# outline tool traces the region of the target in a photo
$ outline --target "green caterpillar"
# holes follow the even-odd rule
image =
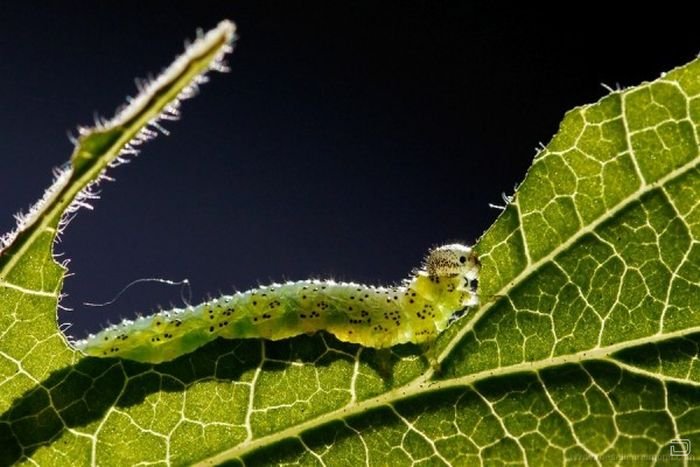
[[[75,343],[77,348],[88,355],[99,357],[117,357],[144,362],[157,363],[170,360],[192,351],[217,338],[261,338],[277,340],[324,330],[340,340],[375,348],[384,348],[403,343],[422,343],[432,341],[463,311],[478,304],[476,288],[480,265],[474,250],[458,243],[432,249],[426,258],[422,269],[416,271],[398,287],[378,287],[330,281],[310,280],[271,285],[211,300],[194,307],[164,311],[132,321],[126,320]]]

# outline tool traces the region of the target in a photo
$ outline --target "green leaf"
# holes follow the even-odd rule
[[[551,143],[539,153],[513,200],[476,246],[483,264],[480,280],[481,306],[450,327],[435,344],[439,371],[413,345],[393,348],[390,376],[373,350],[341,343],[324,333],[282,341],[220,340],[169,363],[149,365],[114,359],[84,358],[69,348],[56,327],[56,307],[64,271],[52,259],[51,248],[60,217],[75,195],[97,176],[126,143],[180,91],[175,86],[137,120],[83,136],[73,158],[73,172],[48,197],[0,257],[0,404],[0,464],[29,459],[44,464],[233,463],[375,464],[572,463],[618,464],[673,460],[671,444],[679,451],[681,438],[700,448],[700,158],[700,59],[646,84],[609,94],[597,103],[569,111]],[[188,68],[190,80],[206,69],[226,43],[225,34]]]

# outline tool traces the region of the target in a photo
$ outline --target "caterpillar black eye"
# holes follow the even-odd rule
[[[460,263],[464,264],[467,260],[468,259],[464,256],[460,256],[459,261]]]

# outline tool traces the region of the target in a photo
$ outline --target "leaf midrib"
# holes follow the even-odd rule
[[[304,432],[334,421],[344,420],[383,406],[391,406],[395,403],[435,391],[459,387],[473,387],[476,383],[490,378],[501,377],[523,372],[536,373],[547,368],[570,364],[577,364],[589,361],[607,361],[634,371],[635,367],[618,361],[611,356],[621,351],[642,345],[658,343],[671,339],[684,337],[700,332],[700,325],[670,333],[659,333],[653,336],[639,338],[611,345],[534,361],[527,361],[499,368],[485,370],[455,378],[433,381],[428,381],[425,377],[418,378],[407,385],[395,388],[383,394],[354,404],[350,404],[274,433],[241,443],[216,455],[200,461],[197,465],[215,465],[228,460],[241,459],[246,455],[260,448],[269,446],[284,439],[299,437]],[[669,376],[657,375],[647,370],[637,369],[636,373],[676,382],[700,387],[700,383]]]

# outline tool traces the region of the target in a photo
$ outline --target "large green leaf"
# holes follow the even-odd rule
[[[178,92],[219,57],[232,29],[225,22],[197,54],[189,53],[181,80],[170,79],[171,88],[145,103],[143,116],[113,129],[85,133],[73,157],[73,171],[62,178],[0,257],[0,447],[0,462],[27,461],[49,464],[217,463],[227,461],[250,463],[371,464],[563,463],[652,463],[689,457],[670,457],[672,444],[679,453],[682,438],[700,448],[700,158],[697,153],[700,124],[700,60],[693,61],[653,82],[610,94],[597,103],[570,111],[550,144],[538,155],[514,199],[477,245],[483,265],[480,281],[481,307],[453,325],[439,340],[435,350],[439,366],[432,366],[413,345],[394,348],[390,376],[371,350],[341,343],[325,334],[276,342],[219,340],[191,354],[157,366],[112,359],[83,358],[67,345],[56,327],[56,308],[64,270],[53,261],[51,248],[60,217],[72,200]]]

